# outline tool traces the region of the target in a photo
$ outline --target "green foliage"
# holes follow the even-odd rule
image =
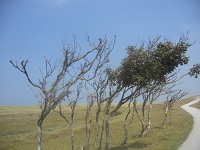
[[[173,43],[168,41],[163,43],[162,42],[158,44],[157,49],[155,51],[155,59],[159,64],[160,62],[160,68],[157,69],[160,69],[161,73],[165,75],[165,74],[170,73],[176,69],[179,65],[187,64],[189,59],[189,57],[186,57],[186,52],[188,48],[190,45],[189,43],[181,41],[177,44],[173,45]]]
[[[200,73],[200,64],[197,64],[193,65],[193,66],[190,70],[189,68],[189,73],[187,73],[191,76],[195,76],[193,77],[198,78],[198,76]]]
[[[154,81],[164,81],[166,75],[173,72],[179,65],[183,65],[188,63],[189,59],[190,58],[186,56],[186,50],[192,45],[187,42],[187,38],[182,37],[177,44],[174,44],[170,41],[158,42],[158,40],[155,40],[155,42],[149,42],[145,48],[144,44],[138,48],[135,46],[130,46],[127,48],[127,52],[128,56],[122,61],[121,65],[118,69],[119,73],[118,78],[118,82],[121,82],[124,86],[139,85],[144,85],[144,86],[148,83]]]

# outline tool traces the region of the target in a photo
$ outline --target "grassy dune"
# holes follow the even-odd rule
[[[172,124],[167,126],[167,128],[163,129],[163,116],[164,118],[163,104],[156,103],[153,107],[151,117],[152,115],[152,125],[150,130],[148,134],[143,138],[139,137],[141,126],[139,121],[135,115],[133,121],[128,128],[129,132],[129,137],[127,145],[121,145],[124,135],[123,125],[125,116],[127,111],[127,107],[123,106],[118,114],[110,119],[110,131],[111,137],[110,150],[128,150],[137,149],[144,150],[142,149],[157,150],[176,150],[181,143],[185,140],[191,129],[193,121],[190,115],[180,108],[180,106],[194,99],[195,97],[190,98],[186,99],[179,102],[173,107],[172,112]],[[37,127],[36,122],[39,112],[39,108],[32,106],[0,106],[0,150],[6,150],[10,149],[15,150],[22,150],[24,149],[33,150],[37,149]],[[43,126],[43,150],[70,150],[70,141],[69,126],[57,113],[53,112],[45,119]],[[83,142],[84,136],[85,127],[84,123],[85,109],[85,105],[78,105],[76,109],[75,120],[74,132],[75,142],[75,149],[79,150]],[[91,127],[91,131],[90,150],[94,150],[94,134],[95,112],[95,108],[94,108],[91,116],[93,120]],[[66,111],[67,116],[70,113]],[[138,109],[142,108],[138,105]]]

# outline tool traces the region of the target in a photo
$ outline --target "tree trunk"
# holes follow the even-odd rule
[[[71,149],[74,150],[74,141],[73,128],[73,124],[70,124],[70,129],[71,143]]]
[[[85,140],[83,146],[82,144],[81,150],[87,150],[89,147],[90,133],[90,124],[85,126],[87,126],[86,129],[87,127],[86,131],[87,129],[86,133],[87,132],[85,136]]]
[[[105,122],[106,136],[105,146],[104,150],[108,150],[109,148],[110,139],[109,126],[109,118],[110,116],[109,115],[111,103],[113,101],[109,101],[107,104],[105,114]]]
[[[47,102],[46,100],[43,110],[41,112],[41,116],[40,114],[39,118],[37,122],[38,128],[38,150],[42,150],[42,125],[44,120],[49,113],[50,113],[51,109],[48,107],[47,106]]]
[[[126,144],[128,137],[128,125],[132,122],[133,116],[132,114],[132,116],[131,121],[128,123],[127,124],[128,117],[131,111],[130,108],[130,106],[131,100],[128,105],[128,110],[127,114],[125,118],[124,127],[124,135],[125,133],[124,142],[123,140],[122,144]],[[134,114],[134,104],[133,106],[133,112]]]
[[[96,118],[95,131],[95,149],[98,150],[99,144],[99,137],[98,130],[99,118],[99,114],[101,110],[101,107],[98,103],[98,108],[96,112]]]
[[[109,117],[107,113],[105,118],[106,120],[105,121],[106,135],[106,140],[105,149],[103,150],[108,150],[109,148],[110,137],[109,128]]]
[[[128,126],[127,123],[124,123],[124,135],[125,133],[124,142],[123,140],[122,144],[126,144],[128,137],[128,128],[127,130]]]
[[[143,131],[141,135],[143,136],[147,134],[148,130],[150,129],[151,123],[151,119],[150,115],[152,107],[152,103],[151,101],[149,105],[148,116],[148,122]]]
[[[39,119],[37,124],[38,126],[38,150],[42,150],[42,123],[44,122]]]
[[[87,107],[85,119],[85,139],[83,144],[81,148],[83,150],[87,150],[89,148],[90,134],[91,122],[92,120],[90,118],[90,113],[92,106],[90,102],[88,102],[87,105]]]
[[[142,117],[140,117],[140,116],[137,109],[136,104],[136,99],[135,99],[133,104],[134,106],[134,110],[136,113],[136,114],[142,125],[141,135],[140,133],[141,136],[143,131],[144,131],[145,123],[144,109],[144,102],[143,104],[142,113]]]
[[[166,128],[167,121],[168,115],[168,102],[166,102],[165,107],[165,111],[164,124],[164,128]]]
[[[73,132],[74,122],[73,118],[74,120],[73,115],[74,117],[74,112],[71,112],[71,118],[70,125],[70,129],[71,143],[71,150],[74,150],[74,135]]]
[[[142,117],[141,121],[142,125],[141,136],[145,136],[143,134],[145,130],[146,123],[145,112],[145,108],[147,101],[148,100],[144,100],[142,108]]]
[[[100,137],[99,141],[98,150],[101,150],[103,137],[104,131],[104,126],[105,118],[104,116],[102,123],[102,128]]]
[[[144,122],[147,122],[143,119],[141,122],[142,124],[142,128],[140,136],[143,137],[144,135],[144,133],[146,129],[146,123]]]

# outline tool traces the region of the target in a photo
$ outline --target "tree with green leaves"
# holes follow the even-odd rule
[[[119,101],[117,108],[119,108],[126,102],[137,95],[138,96],[142,94],[144,99],[144,108],[149,100],[150,105],[149,110],[153,109],[152,108],[152,103],[158,98],[162,91],[160,87],[164,88],[163,85],[167,85],[167,76],[172,73],[181,65],[187,64],[190,58],[186,56],[186,52],[191,45],[188,41],[188,37],[181,36],[177,44],[165,39],[162,43],[159,36],[153,40],[149,40],[147,43],[143,42],[140,47],[134,46],[128,46],[127,51],[127,57],[124,58],[121,63],[121,66],[117,69],[118,71],[116,82],[120,83],[123,87],[135,89],[131,94],[124,98]],[[145,126],[143,126],[142,135],[146,134]],[[150,123],[148,123],[147,126],[150,127]],[[150,118],[150,110],[148,115]],[[158,91],[158,93],[154,92]]]
[[[189,59],[190,58],[186,56],[186,50],[192,45],[188,42],[188,38],[184,37],[179,38],[179,42],[174,44],[170,41],[166,40],[163,42],[159,42],[160,38],[161,37],[158,37],[152,41],[150,41],[146,44],[146,48],[144,43],[138,48],[135,46],[130,46],[127,48],[127,52],[128,56],[122,61],[122,64],[120,68],[120,75],[118,79],[118,82],[122,82],[124,86],[130,86],[139,84],[145,86],[153,81],[157,81],[164,82],[165,80],[165,76],[170,73],[172,73],[179,65],[183,65],[188,63]]]

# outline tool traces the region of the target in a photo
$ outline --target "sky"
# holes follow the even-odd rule
[[[187,55],[190,59],[189,63],[185,66],[178,68],[181,70],[179,75],[185,74],[193,65],[200,62],[200,0],[109,0],[16,0],[1,0],[0,3],[0,88],[0,105],[36,105],[36,99],[33,93],[29,87],[29,84],[24,74],[13,68],[9,61],[18,62],[28,59],[29,61],[27,68],[30,74],[30,78],[37,83],[41,75],[39,71],[40,67],[44,66],[44,57],[48,58],[52,56],[59,57],[61,53],[61,49],[63,41],[72,42],[74,34],[77,38],[78,42],[82,47],[86,47],[88,43],[86,42],[85,35],[89,35],[94,40],[105,35],[111,39],[116,35],[116,42],[115,47],[111,56],[111,63],[113,67],[117,67],[126,55],[125,49],[130,45],[136,45],[138,41],[152,39],[158,36],[169,39],[176,43],[181,35],[188,32],[189,41],[195,44],[188,49]],[[196,95],[200,95],[200,78],[196,79],[188,76],[181,81],[179,88],[190,92],[188,96]]]

